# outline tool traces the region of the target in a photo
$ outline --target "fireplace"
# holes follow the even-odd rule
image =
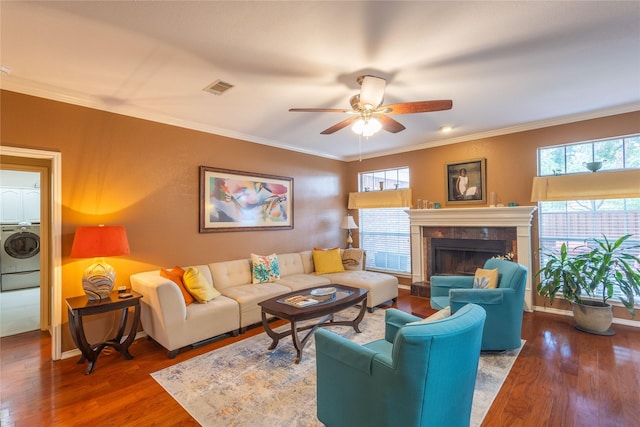
[[[518,262],[517,237],[517,227],[511,227],[434,226],[421,227],[422,253],[424,257],[422,264],[424,271],[422,277],[424,282],[428,283],[433,275],[474,275],[476,268],[482,268],[486,260],[495,256],[503,256],[512,252],[515,261]]]
[[[485,261],[495,256],[503,256],[506,252],[506,242],[502,240],[462,239],[438,238],[431,238],[432,254],[432,259],[430,263],[432,266],[431,276],[438,275],[466,275],[471,276],[475,274],[476,268],[483,267]]]
[[[532,310],[533,295],[531,273],[531,225],[533,214],[537,208],[533,206],[519,206],[515,207],[435,209],[414,209],[405,211],[410,215],[411,235],[411,261],[413,282],[428,282],[430,277],[435,274],[473,275],[476,267],[483,267],[485,261],[493,256],[513,253],[515,261],[525,266],[529,272],[527,276],[527,290],[525,294],[525,310]],[[452,242],[459,246],[457,255],[450,254]],[[453,256],[448,260],[440,260],[444,257]]]

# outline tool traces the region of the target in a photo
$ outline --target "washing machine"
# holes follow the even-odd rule
[[[22,223],[15,225],[10,225],[4,224],[0,226],[0,292],[37,287],[40,286],[40,224],[28,224]]]

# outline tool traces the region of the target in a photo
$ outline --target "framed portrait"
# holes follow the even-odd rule
[[[200,166],[200,232],[250,231],[255,230],[272,230],[293,229],[293,178],[268,175]]]
[[[486,203],[486,159],[482,158],[467,161],[452,163],[445,164],[447,205],[462,204]]]

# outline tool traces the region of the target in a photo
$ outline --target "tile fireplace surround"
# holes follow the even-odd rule
[[[533,215],[537,208],[536,206],[519,206],[515,207],[475,208],[429,209],[414,209],[406,211],[410,217],[411,241],[411,256],[412,278],[413,282],[427,281],[428,259],[426,252],[426,241],[433,233],[433,229],[444,228],[483,228],[482,234],[490,237],[496,234],[494,229],[514,228],[516,232],[516,246],[513,250],[517,253],[517,261],[528,269],[525,297],[525,310],[532,311],[533,307],[533,296],[531,272],[532,256],[531,226]]]

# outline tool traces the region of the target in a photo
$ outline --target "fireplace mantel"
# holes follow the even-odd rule
[[[513,207],[479,208],[435,209],[414,209],[405,211],[410,215],[410,222],[411,226],[451,226],[484,227],[520,227],[518,226],[530,227],[533,214],[538,207],[533,206],[517,206]]]
[[[410,216],[411,236],[411,254],[412,278],[414,282],[427,281],[425,263],[425,258],[423,240],[423,227],[515,227],[517,231],[517,242],[518,262],[526,267],[529,272],[527,276],[527,291],[525,295],[525,309],[529,311],[533,309],[533,298],[531,280],[532,265],[531,254],[532,249],[531,232],[531,227],[533,215],[537,208],[536,206],[518,206],[514,207],[478,208],[436,209],[414,209],[405,211]]]

